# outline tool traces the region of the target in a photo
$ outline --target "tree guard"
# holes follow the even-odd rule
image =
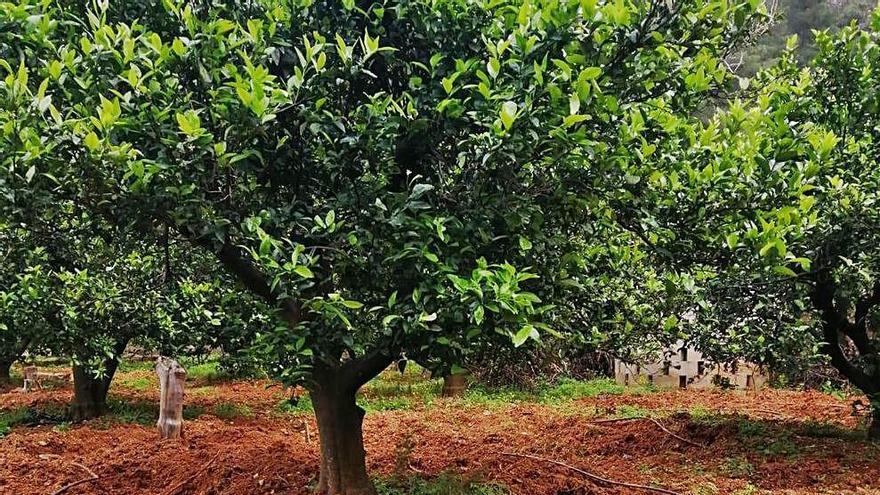
[[[158,357],[156,367],[156,371],[159,377],[160,387],[160,399],[159,418],[157,422],[160,438],[165,439],[174,439],[183,437],[183,416],[184,384],[186,377],[186,370],[174,359],[163,357]]]

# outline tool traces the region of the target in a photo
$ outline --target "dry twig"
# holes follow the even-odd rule
[[[691,445],[703,448],[706,446],[683,437],[671,431],[664,426],[657,420],[649,417],[645,419],[650,421],[663,431],[678,440]]]
[[[76,466],[86,471],[90,476],[89,478],[85,478],[68,484],[63,486],[57,490],[50,495],[59,495],[74,487],[88,482],[92,482],[98,480],[99,476],[86,466],[77,462],[71,462],[71,464]]]
[[[643,420],[645,418],[639,417],[631,417],[627,418],[612,418],[602,419],[590,421],[590,423],[595,424],[603,424],[623,422],[627,422]]]
[[[502,455],[527,458],[549,463],[569,469],[582,475],[596,483],[608,485],[619,486],[669,495],[681,495],[676,492],[661,488],[644,485],[622,482],[604,478],[584,470],[563,462],[527,454],[523,454],[510,452],[503,452]]]
[[[211,460],[195,473],[182,482],[176,485],[166,492],[166,495],[173,495],[177,493],[180,489],[192,481],[207,470],[221,454],[218,452]]]
[[[650,417],[635,417],[633,418],[615,418],[591,421],[594,424],[604,424],[620,422],[649,421],[656,425],[659,429],[676,439],[682,442],[698,447],[705,448],[705,445],[693,441],[683,437],[671,431],[654,418]]]

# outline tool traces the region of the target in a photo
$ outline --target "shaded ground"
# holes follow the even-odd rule
[[[463,399],[443,400],[435,398],[437,384],[416,373],[388,374],[365,391],[364,403],[370,411],[364,424],[369,468],[383,483],[385,493],[416,493],[412,480],[442,478],[425,494],[623,494],[648,492],[599,485],[572,471],[543,461],[509,456],[504,453],[526,453],[567,463],[609,479],[663,487],[682,494],[880,494],[880,446],[859,441],[861,416],[853,415],[851,402],[816,392],[765,391],[759,394],[683,391],[630,394],[607,382],[585,383],[571,382],[533,395],[475,390]],[[0,439],[0,494],[49,494],[66,484],[89,477],[84,466],[95,472],[100,479],[71,488],[66,494],[307,494],[317,471],[316,431],[307,398],[294,407],[283,401],[290,394],[266,381],[221,382],[217,377],[196,375],[188,385],[186,439],[179,442],[158,442],[153,426],[157,396],[154,375],[145,369],[123,371],[115,385],[113,415],[78,426],[59,422],[63,405],[70,397],[70,389],[0,394],[0,408],[6,415],[29,414]],[[677,439],[647,419],[596,423],[597,418],[634,418],[654,416],[666,429],[699,446]],[[479,485],[446,481],[476,479]]]

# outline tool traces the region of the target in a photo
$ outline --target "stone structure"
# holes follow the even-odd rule
[[[727,387],[746,390],[757,390],[765,386],[768,376],[755,364],[744,362],[724,365],[713,363],[703,357],[702,353],[680,341],[674,346],[665,350],[659,360],[640,363],[630,363],[615,359],[614,372],[617,383],[624,385],[640,383],[648,383],[660,388],[684,388],[701,389]]]

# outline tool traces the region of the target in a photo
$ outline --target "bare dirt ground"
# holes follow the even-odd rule
[[[586,397],[555,403],[481,401],[464,399],[439,399],[403,409],[368,412],[364,428],[370,473],[379,478],[404,477],[432,478],[447,473],[504,487],[502,493],[534,495],[651,493],[637,489],[603,484],[564,467],[542,460],[508,455],[525,454],[558,461],[608,479],[658,487],[682,494],[880,494],[880,446],[862,441],[857,429],[864,418],[853,412],[852,400],[820,393],[770,390],[758,393],[678,391]],[[68,495],[102,494],[306,494],[315,480],[318,464],[315,421],[307,411],[284,412],[277,406],[287,393],[263,380],[189,384],[187,402],[199,415],[186,423],[185,440],[160,442],[149,418],[140,424],[111,419],[96,420],[79,425],[18,425],[0,439],[0,495],[51,494],[68,483],[99,476],[65,491]],[[133,371],[119,376],[112,395],[118,404],[150,404],[158,400],[148,371]],[[71,397],[69,388],[25,394],[13,391],[0,394],[0,411],[61,407]],[[603,418],[647,415],[658,419],[600,422]]]

